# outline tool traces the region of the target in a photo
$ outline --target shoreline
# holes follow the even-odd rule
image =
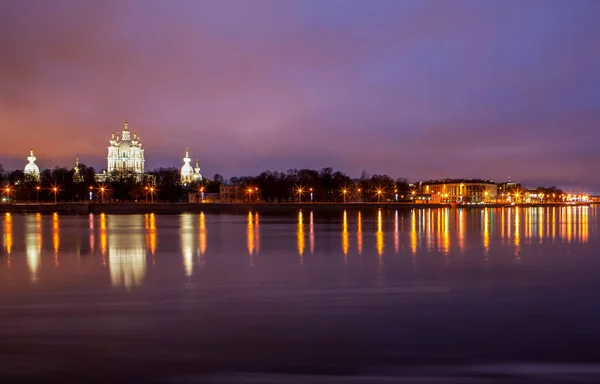
[[[263,213],[284,213],[295,212],[300,209],[324,212],[336,212],[346,210],[362,210],[366,211],[379,209],[390,210],[435,209],[439,208],[464,209],[499,208],[519,207],[523,208],[585,206],[591,206],[595,203],[549,203],[519,204],[515,205],[507,204],[461,205],[440,203],[432,204],[398,203],[394,202],[380,203],[281,203],[105,203],[71,202],[73,203],[43,204],[18,203],[14,204],[0,204],[0,212],[19,213],[50,213],[73,214],[77,215],[94,213],[121,214],[143,214],[147,213],[164,214],[197,213],[201,212],[210,213],[245,213],[252,211]]]

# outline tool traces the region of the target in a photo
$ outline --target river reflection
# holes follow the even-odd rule
[[[31,281],[34,282],[37,280],[37,274],[41,264],[42,235],[41,224],[41,214],[37,213],[35,216],[29,215],[25,217],[25,242],[27,263],[31,276]]]
[[[481,208],[328,210],[304,205],[303,209],[280,215],[268,210],[230,214],[187,213],[179,215],[114,215],[0,214],[0,333],[4,361],[0,373],[14,373],[7,382],[36,382],[85,375],[84,382],[106,381],[105,371],[138,378],[140,382],[241,382],[238,372],[276,372],[275,377],[252,376],[256,382],[275,382],[296,372],[327,372],[324,383],[339,375],[342,383],[364,365],[367,383],[375,372],[394,372],[401,367],[423,366],[427,374],[456,363],[485,362],[462,375],[450,369],[451,382],[489,376],[494,382],[512,378],[515,365],[543,362],[522,371],[545,373],[550,363],[568,362],[567,374],[572,375],[574,363],[593,361],[600,339],[600,314],[595,293],[600,289],[596,271],[600,268],[597,206]],[[202,373],[236,372],[231,380],[213,380]],[[496,372],[480,366],[509,361]],[[29,371],[38,376],[31,380],[17,380]],[[284,382],[305,382],[307,375]]]
[[[339,252],[344,263],[352,263],[365,253],[367,257],[359,260],[373,260],[382,266],[388,257],[410,256],[414,264],[428,260],[428,252],[441,255],[446,264],[462,254],[477,255],[483,260],[508,255],[519,261],[524,255],[525,247],[547,244],[586,244],[590,238],[590,231],[596,228],[596,207],[569,206],[563,207],[456,209],[451,208],[400,210],[381,209],[369,211],[344,210],[336,214],[318,217],[311,209],[298,210],[294,223],[283,216],[272,224],[273,217],[262,217],[258,212],[249,212],[243,217],[244,229],[234,226],[235,221],[222,220],[216,215],[188,213],[177,216],[141,215],[90,215],[86,217],[36,214],[20,215],[3,214],[1,230],[3,265],[17,269],[25,265],[31,282],[40,281],[50,266],[60,270],[64,257],[67,262],[73,253],[80,257],[80,244],[89,244],[89,255],[99,253],[102,266],[108,268],[111,285],[128,289],[143,285],[146,278],[148,261],[159,270],[174,263],[165,253],[177,249],[181,262],[181,275],[191,277],[208,260],[218,261],[223,253],[235,254],[236,244],[242,243],[248,255],[248,265],[255,266],[262,245],[271,253],[289,255],[290,243],[295,243],[296,263],[304,265],[307,252],[313,255]],[[332,229],[336,233],[338,246],[332,249],[328,240]],[[25,264],[19,261],[19,254],[24,254]],[[269,257],[264,257],[260,263],[269,263]],[[207,255],[208,247],[214,248],[212,253]],[[90,238],[80,243],[82,236]],[[174,235],[178,240],[175,244],[172,240]]]
[[[249,211],[247,219],[247,232],[246,230],[248,252],[250,260],[250,265],[253,266],[254,264],[254,256],[258,254],[260,250],[260,231],[259,214],[250,212]]]
[[[143,284],[146,272],[146,246],[144,240],[144,223],[142,215],[115,215],[108,218],[108,255],[111,281],[114,286],[124,286],[126,289]]]

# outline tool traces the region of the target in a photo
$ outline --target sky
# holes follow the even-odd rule
[[[600,194],[600,0],[413,1],[409,0],[219,0],[212,1],[190,0],[0,0],[0,163],[7,169],[23,168],[30,148],[34,148],[40,167],[72,166],[76,157],[99,170],[106,167],[107,146],[112,132],[121,132],[125,120],[144,142],[147,169],[180,165],[187,146],[193,159],[199,160],[203,175],[254,175],[268,169],[333,167],[357,178],[363,169],[413,181],[440,178],[478,178],[520,181],[529,186],[550,185]]]

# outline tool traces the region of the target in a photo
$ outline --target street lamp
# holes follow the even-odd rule
[[[9,186],[6,186],[4,190],[7,197],[6,198],[7,201],[10,201],[10,194],[11,190]]]
[[[297,192],[299,196],[299,203],[301,203],[301,201],[303,190],[302,188],[298,188],[297,191]]]
[[[200,190],[201,196],[201,200],[203,203],[204,199],[204,187],[200,187],[199,192]]]
[[[312,188],[308,189],[310,190],[310,199],[312,203],[313,200],[313,190]]]
[[[345,204],[346,200],[346,195],[348,191],[347,189],[343,189],[342,191],[343,195],[343,201]]]
[[[40,186],[36,186],[36,203],[39,203],[39,192],[41,188]]]
[[[247,192],[248,192],[249,200],[250,204],[252,201],[252,192],[253,192],[252,188],[248,188]]]
[[[378,199],[378,203],[380,202],[380,198],[382,193],[382,191],[383,190],[379,189],[375,192],[377,192]]]
[[[153,197],[155,189],[154,187],[150,187],[151,201],[152,204],[153,202]]]
[[[101,188],[100,186],[101,199],[102,204],[104,201],[104,197],[106,189],[103,185]]]
[[[54,194],[54,203],[56,206],[57,202],[57,195],[58,189],[57,187],[53,187],[52,190]]]

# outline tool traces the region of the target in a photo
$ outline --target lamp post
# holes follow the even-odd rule
[[[204,187],[200,187],[201,199],[202,203],[204,200]]]
[[[93,196],[93,186],[90,186],[89,189],[89,199],[91,203]]]
[[[313,201],[313,190],[314,189],[310,188],[310,199],[312,203]]]
[[[382,190],[380,189],[377,190],[378,203],[380,203],[380,199],[382,192]]]
[[[40,186],[36,186],[36,204],[39,203],[39,192],[41,188]]]
[[[54,194],[54,203],[56,206],[57,202],[57,195],[58,189],[57,187],[53,187],[52,190]]]
[[[7,197],[6,198],[8,203],[10,200],[10,194],[11,190],[9,186],[6,186],[5,189],[5,193]]]
[[[346,200],[346,195],[348,191],[346,190],[348,189],[344,189],[342,191],[343,197],[343,201],[345,204]]]
[[[252,203],[252,192],[253,192],[252,188],[248,188],[247,193],[248,193],[249,203]]]
[[[299,199],[299,203],[301,203],[302,193],[303,192],[302,188],[298,188],[297,193],[298,191]]]
[[[395,195],[395,199],[397,203],[398,201],[398,190],[396,189],[394,191]]]
[[[154,187],[150,187],[151,201],[152,204],[153,202],[153,197],[155,189]]]
[[[105,191],[106,190],[104,186],[100,187],[101,198],[101,202],[104,203],[104,199]]]

